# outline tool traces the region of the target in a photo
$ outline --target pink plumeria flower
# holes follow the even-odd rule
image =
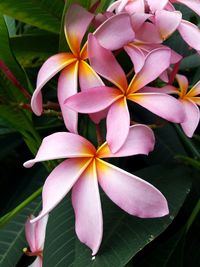
[[[176,77],[177,80],[180,88],[176,88],[172,86],[168,86],[164,87],[164,89],[167,93],[176,94],[179,96],[179,100],[182,104],[183,105],[186,117],[184,122],[181,123],[181,126],[184,132],[187,136],[191,138],[193,135],[199,123],[200,119],[200,112],[198,106],[200,106],[200,81],[198,81],[189,91],[188,88],[188,82],[187,78],[183,75],[178,74]]]
[[[76,93],[78,88],[78,82],[77,78],[79,78],[79,83],[82,90],[84,90],[86,82],[88,87],[87,76],[93,77],[90,80],[90,87],[103,85],[102,81],[99,77],[86,61],[87,57],[87,43],[81,49],[81,43],[90,23],[95,16],[77,4],[72,4],[66,13],[64,30],[67,42],[71,52],[67,53],[59,53],[49,58],[42,66],[38,74],[36,89],[32,97],[31,105],[33,110],[36,115],[40,116],[43,110],[41,88],[55,75],[61,71],[58,82],[58,98],[65,124],[69,131],[77,133],[78,116],[77,113],[63,105],[64,100],[68,97]],[[121,14],[114,16],[106,21],[96,30],[95,34],[96,36],[103,46],[109,49],[117,49],[134,39],[134,33],[131,27],[129,15],[127,14]],[[123,33],[119,36],[119,32]]]
[[[131,127],[128,135],[126,141],[123,146],[116,154],[112,154],[106,142],[97,149],[86,139],[76,134],[64,132],[55,133],[45,138],[44,139],[35,158],[24,163],[24,167],[31,167],[37,162],[56,159],[69,158],[58,165],[47,178],[43,188],[42,198],[43,207],[41,213],[32,222],[37,221],[47,214],[62,200],[72,187],[72,202],[75,213],[75,227],[78,239],[92,249],[92,255],[95,255],[99,249],[102,240],[103,230],[103,224],[101,204],[98,185],[99,184],[110,199],[129,214],[144,218],[160,217],[168,214],[168,207],[165,197],[152,185],[136,176],[129,173],[103,160],[103,158],[120,157],[139,154],[147,154],[153,149],[155,140],[152,130],[146,126],[142,125],[136,125]]]
[[[25,224],[25,233],[27,241],[29,245],[30,251],[27,250],[29,249],[24,249],[25,254],[29,256],[35,256],[37,257],[34,262],[29,266],[31,267],[42,267],[43,252],[45,237],[46,227],[48,220],[48,215],[44,216],[42,219],[35,223],[34,224],[30,223],[30,220],[32,220],[35,218],[32,214],[27,220]]]
[[[129,100],[138,104],[161,117],[172,122],[182,122],[184,119],[184,112],[181,104],[174,97],[161,93],[140,93],[140,89],[157,78],[165,69],[169,67],[171,54],[169,49],[157,49],[148,54],[145,63],[140,72],[136,73],[129,85],[124,72],[111,52],[101,47],[95,37],[91,34],[89,37],[89,56],[91,65],[97,72],[116,86],[114,87],[103,86],[93,88],[75,95],[65,100],[66,105],[79,112],[84,113],[91,113],[99,111],[109,107],[107,118],[107,134],[106,139],[111,150],[114,153],[120,149],[127,137],[129,131],[130,121],[130,117],[127,102]]]

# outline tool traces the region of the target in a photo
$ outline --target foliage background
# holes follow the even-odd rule
[[[172,267],[200,266],[200,217],[199,213],[200,205],[200,182],[199,178],[200,162],[199,150],[200,144],[199,128],[192,140],[187,139],[182,133],[177,125],[168,124],[155,130],[156,140],[156,147],[149,157],[137,156],[122,160],[113,162],[119,166],[146,179],[159,188],[169,201],[170,215],[160,219],[140,219],[127,215],[109,201],[105,195],[101,194],[104,216],[104,239],[98,255],[93,261],[89,249],[80,243],[74,232],[74,216],[69,195],[51,213],[48,225],[44,253],[44,267],[63,267],[68,266],[81,267],[85,266],[100,267],[141,267],[145,266]],[[32,213],[36,214],[40,209],[41,201],[40,197],[41,187],[49,171],[53,168],[53,164],[39,165],[29,170],[22,168],[22,163],[33,156],[36,152],[43,137],[56,131],[65,131],[63,124],[58,112],[46,109],[43,117],[37,118],[26,108],[30,101],[18,89],[6,75],[2,65],[0,65],[0,163],[1,170],[0,185],[0,267],[27,266],[34,260],[24,255],[22,249],[27,246],[24,234],[24,223],[28,215]],[[24,0],[18,1],[10,0],[0,1],[0,60],[4,62],[23,87],[31,94],[34,90],[37,73],[40,66],[48,57],[60,51],[68,50],[64,37],[63,28],[63,15],[73,0],[65,2],[61,0]],[[185,56],[180,67],[180,72],[184,74],[189,78],[191,85],[198,81],[200,74],[200,60],[195,51],[189,49],[180,39],[177,33],[166,43],[181,54]],[[45,99],[56,100],[56,78],[49,82],[44,91]],[[185,18],[200,25],[199,18],[188,9],[176,5],[183,13]],[[87,137],[95,142],[95,132],[92,124],[87,119]],[[104,0],[99,4],[98,12],[103,10],[112,2]],[[90,0],[78,0],[82,5],[88,8],[92,4]],[[143,115],[149,122],[155,118]]]

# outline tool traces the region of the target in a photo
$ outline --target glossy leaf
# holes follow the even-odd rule
[[[40,28],[49,31],[58,33],[60,29],[60,22],[62,11],[64,5],[64,1],[55,0],[51,1],[45,0],[39,1],[41,0],[32,0],[28,1],[24,0],[18,1],[11,0],[5,1],[1,0],[0,3],[0,12],[1,12],[16,19]]]

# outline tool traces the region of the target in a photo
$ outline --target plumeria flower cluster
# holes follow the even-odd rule
[[[105,13],[95,15],[76,4],[71,5],[66,13],[64,31],[70,52],[59,53],[49,58],[42,66],[38,74],[36,89],[32,97],[31,104],[34,113],[39,116],[43,112],[42,87],[55,75],[60,72],[57,89],[58,100],[65,125],[68,131],[55,133],[44,138],[35,158],[24,163],[25,168],[32,167],[35,163],[49,160],[64,159],[49,175],[44,184],[42,196],[42,211],[36,218],[32,218],[27,227],[27,237],[32,224],[37,225],[65,196],[72,188],[72,202],[75,213],[75,228],[78,238],[92,250],[92,255],[97,254],[103,237],[103,220],[99,189],[99,185],[110,199],[123,210],[132,215],[142,218],[153,218],[167,215],[169,211],[167,201],[161,192],[148,182],[109,163],[109,159],[131,156],[141,154],[146,155],[153,150],[155,143],[153,131],[146,125],[139,123],[132,123],[132,113],[129,106],[139,105],[165,120],[174,123],[179,123],[188,137],[192,137],[199,121],[199,104],[200,84],[196,84],[188,92],[188,82],[185,76],[175,73],[172,69],[172,64],[177,64],[183,57],[162,43],[177,30],[189,46],[199,51],[200,37],[199,28],[187,21],[183,20],[181,12],[176,10],[172,3],[177,2],[184,4],[199,14],[200,7],[196,1],[182,1],[118,0],[111,5]],[[96,147],[84,137],[78,127],[79,120],[78,113],[88,114],[91,120],[98,126],[102,119],[106,120],[106,139]],[[127,74],[119,63],[116,56],[120,54],[130,56],[132,64],[131,72]],[[173,86],[173,76],[178,82],[180,88]],[[88,28],[95,28],[93,32],[86,34]],[[30,248],[33,253],[41,248]],[[86,41],[83,45],[83,36]]]

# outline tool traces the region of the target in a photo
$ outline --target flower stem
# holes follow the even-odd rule
[[[186,232],[188,232],[188,231],[196,218],[200,210],[200,198],[197,203],[196,204],[196,205],[193,210],[186,224]]]

